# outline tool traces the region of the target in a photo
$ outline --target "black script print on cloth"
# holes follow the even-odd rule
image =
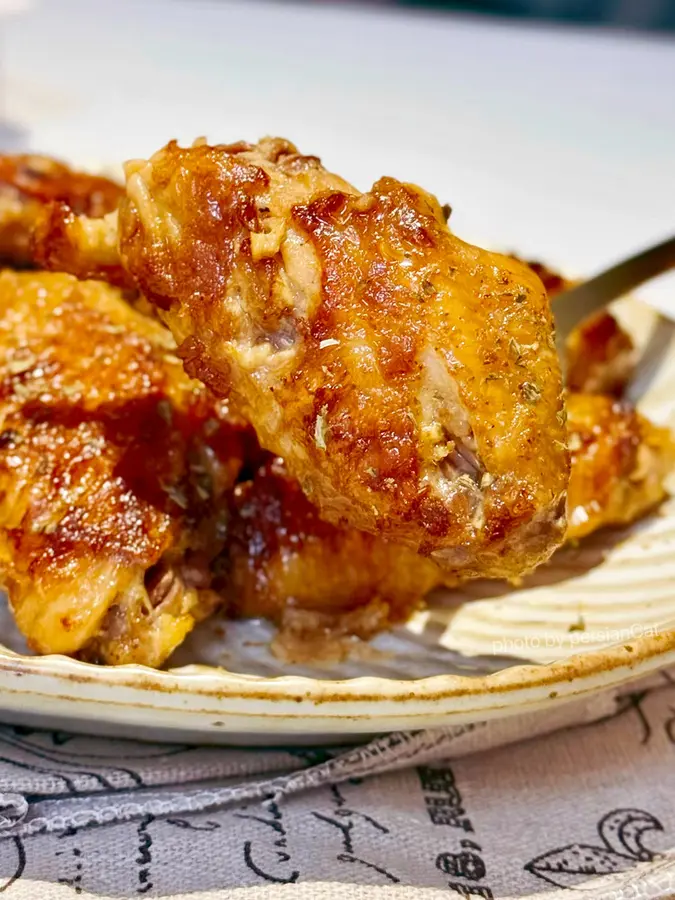
[[[264,827],[259,838],[245,841],[243,850],[246,866],[264,881],[281,884],[295,883],[300,875],[299,871],[292,868],[291,856],[288,851],[287,833],[282,812],[276,802],[269,800],[262,811],[256,814],[244,812],[248,807],[242,807],[242,811],[234,814],[235,818],[249,820],[259,823]]]
[[[653,692],[653,688],[638,691],[633,691],[616,698],[617,709],[609,715],[595,722],[588,723],[587,727],[592,727],[600,722],[609,721],[616,718],[634,715],[639,729],[639,744],[648,745],[652,737],[652,727],[645,708],[645,702]]]
[[[134,761],[159,761],[165,758],[191,752],[195,749],[184,745],[143,744],[107,738],[84,737],[59,731],[50,732],[17,726],[1,726],[0,731],[0,762],[4,770],[4,780],[10,780],[13,770],[48,776],[57,783],[56,794],[76,794],[84,792],[114,790],[134,790],[145,786],[143,778],[134,765]]]
[[[642,844],[643,835],[649,831],[664,831],[661,823],[651,813],[636,809],[618,809],[610,812],[599,821],[597,828],[600,841],[596,844],[574,843],[549,851],[526,864],[525,869],[532,874],[558,887],[573,887],[593,877],[626,871],[639,863],[654,860],[658,855],[647,848]]]
[[[387,827],[370,815],[351,808],[338,785],[331,785],[329,790],[333,808],[329,814],[313,811],[312,816],[318,821],[332,828],[339,838],[341,848],[335,857],[338,862],[363,868],[380,877],[376,879],[377,883],[401,883],[401,878],[383,866],[367,858],[359,848],[358,832],[363,828],[376,834],[389,835],[390,831]],[[360,783],[361,779],[350,779],[351,783],[356,784]]]
[[[152,890],[154,886],[151,877],[152,849],[153,839],[148,829],[150,824],[155,820],[154,816],[149,814],[144,816],[138,825],[137,829],[138,841],[138,854],[135,860],[138,870],[138,883],[137,894],[143,894]]]
[[[456,829],[461,833],[474,833],[474,826],[466,811],[461,793],[457,785],[452,768],[446,764],[417,767],[417,772],[428,816],[433,825]],[[466,898],[481,897],[485,900],[493,900],[494,895],[492,889],[482,882],[488,872],[482,854],[482,847],[476,840],[459,836],[458,848],[441,853],[436,858],[436,868],[452,879],[447,882],[448,887]]]
[[[57,850],[54,855],[55,859],[59,859],[59,868],[69,871],[69,875],[61,875],[58,879],[58,883],[72,887],[76,894],[82,894],[83,867],[82,850],[77,846],[74,845],[62,850]],[[60,841],[65,838],[76,837],[78,834],[78,829],[70,827],[57,836]]]
[[[212,832],[220,829],[221,825],[217,822],[210,820],[203,822],[193,822],[189,820],[180,818],[169,818],[165,820],[167,825],[171,825],[184,830],[203,832]]]

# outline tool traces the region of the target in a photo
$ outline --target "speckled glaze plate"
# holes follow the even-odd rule
[[[0,634],[6,646],[0,649],[0,719],[17,723],[152,739],[225,743],[296,744],[353,739],[392,730],[423,728],[517,714],[599,691],[675,661],[675,503],[674,499],[629,529],[597,533],[578,547],[561,550],[517,590],[499,583],[477,582],[460,591],[443,591],[429,597],[429,608],[392,633],[381,635],[347,662],[323,667],[291,666],[280,663],[267,650],[273,628],[266,622],[207,622],[192,635],[163,672],[139,667],[97,667],[57,656],[27,657],[6,610],[0,621]],[[675,426],[675,340],[673,328],[636,302],[623,302],[619,312],[655,365],[643,369],[641,408],[656,421]]]
[[[654,43],[634,44],[624,38],[576,36],[567,30],[544,31],[447,16],[413,17],[358,5],[233,3],[145,4],[129,4],[64,3],[30,5],[35,10],[8,24],[3,49],[2,140],[83,163],[149,154],[173,135],[186,142],[201,134],[227,141],[280,133],[364,188],[383,173],[417,181],[453,206],[452,226],[465,239],[541,259],[570,275],[589,274],[672,231],[673,119],[666,116],[673,56]],[[334,667],[283,667],[266,649],[271,630],[266,623],[207,623],[188,640],[167,671],[94,667],[60,657],[25,657],[8,614],[0,618],[0,720],[146,738],[272,744],[334,741],[402,728],[419,728],[515,714],[587,695],[675,661],[675,501],[627,531],[599,533],[576,549],[563,550],[518,591],[483,582],[432,597],[429,608],[396,632],[376,638],[369,653]],[[658,422],[675,424],[675,345],[671,344],[641,405]],[[634,303],[623,309],[644,340],[655,322]],[[54,47],[68,47],[54,66]],[[222,50],[224,34],[240,37]]]

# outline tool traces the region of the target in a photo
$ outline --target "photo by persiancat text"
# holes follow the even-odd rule
[[[661,630],[658,625],[636,624],[619,628],[596,628],[589,626],[580,618],[579,622],[571,626],[567,632],[503,638],[492,642],[492,652],[496,655],[508,654],[517,655],[526,655],[528,651],[546,649],[592,646],[603,646],[630,642],[640,638],[656,636]]]

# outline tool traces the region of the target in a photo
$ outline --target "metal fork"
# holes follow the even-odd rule
[[[622,261],[592,278],[580,283],[556,296],[552,305],[556,327],[556,343],[562,360],[565,356],[564,351],[565,341],[572,330],[584,319],[648,281],[675,268],[675,236]],[[675,285],[673,285],[673,304],[659,304],[660,319],[644,352],[630,390],[631,398],[636,399],[643,394],[660,366],[661,361],[669,346],[675,329]]]

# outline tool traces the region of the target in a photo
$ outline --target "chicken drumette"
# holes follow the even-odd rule
[[[65,204],[52,206],[36,239],[40,257],[47,266],[132,284],[157,306],[180,344],[187,371],[233,401],[256,430],[263,446],[280,455],[325,519],[397,541],[464,575],[517,576],[548,557],[562,539],[568,469],[560,372],[546,294],[538,277],[520,262],[467,245],[450,233],[438,201],[418,187],[385,177],[364,195],[280,138],[253,144],[181,148],[172,142],[148,160],[128,163],[117,233],[111,220],[77,218]]]
[[[197,622],[215,610],[220,598],[211,589],[210,563],[223,546],[226,497],[239,473],[244,453],[245,430],[207,397],[204,387],[186,377],[169,333],[158,323],[141,315],[125,303],[117,291],[101,283],[80,282],[68,275],[5,272],[0,273],[0,577],[7,590],[16,622],[34,651],[71,654],[92,662],[161,664]]]
[[[620,396],[634,372],[637,359],[635,346],[632,339],[608,308],[593,314],[579,324],[569,336],[566,342],[566,385],[569,391]],[[573,286],[572,282],[539,262],[527,262],[542,280],[550,299],[556,302],[564,302],[564,298],[555,300],[560,293]]]
[[[251,479],[235,487],[228,540],[220,566],[229,615],[270,618],[281,628],[272,646],[280,656],[295,661],[345,655],[351,647],[350,637],[366,638],[406,618],[423,603],[426,594],[436,586],[456,586],[458,579],[412,551],[357,530],[336,527],[323,521],[278,457],[263,460]],[[668,430],[653,425],[628,405],[603,395],[570,395],[568,406],[569,443],[573,449],[569,494],[567,539],[576,540],[604,526],[628,524],[665,498],[664,479],[675,461],[675,446]]]
[[[656,426],[627,403],[608,396],[572,393],[567,399],[569,440],[572,464],[568,496],[568,539],[577,540],[607,525],[626,525],[643,515],[666,497],[665,479],[675,465],[675,446],[670,429]]]
[[[0,262],[17,267],[31,266],[34,262],[31,244],[34,228],[46,205],[56,201],[64,203],[75,213],[96,219],[115,210],[123,194],[121,186],[107,178],[76,171],[49,157],[33,154],[0,155]]]

